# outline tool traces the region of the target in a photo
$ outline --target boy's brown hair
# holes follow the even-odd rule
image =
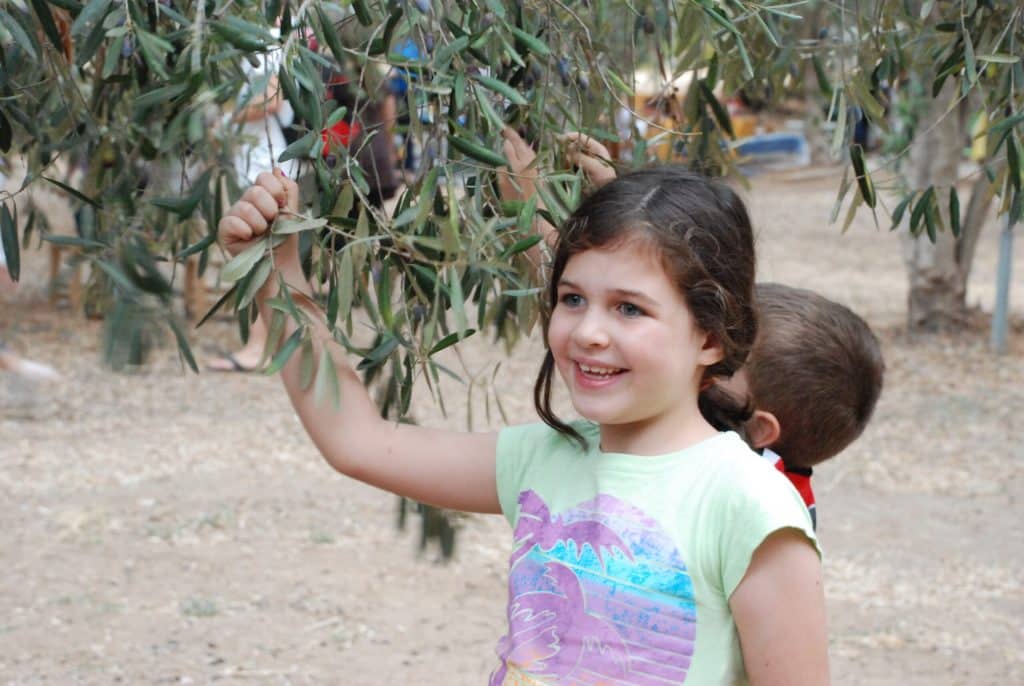
[[[746,368],[752,407],[774,414],[780,427],[779,438],[769,447],[782,457],[787,467],[808,468],[836,455],[860,435],[870,419],[882,389],[885,367],[878,340],[864,320],[846,307],[808,290],[771,283],[757,283],[756,296],[760,327]]]

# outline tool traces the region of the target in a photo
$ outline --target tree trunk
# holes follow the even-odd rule
[[[908,328],[911,332],[932,331],[954,328],[963,323],[966,317],[966,271],[958,259],[961,253],[957,239],[952,236],[948,202],[949,188],[955,184],[963,142],[961,125],[956,111],[945,113],[955,96],[953,80],[949,78],[938,97],[929,101],[928,110],[918,125],[918,133],[908,155],[907,178],[912,188],[922,190],[934,185],[938,199],[937,203],[945,230],[939,231],[934,244],[923,229],[916,238],[907,229],[902,232],[903,254],[909,280]]]
[[[838,161],[831,149],[831,138],[825,120],[828,115],[827,109],[829,105],[828,99],[824,97],[811,60],[804,59],[799,62],[803,71],[804,97],[806,105],[803,117],[805,134],[811,153],[812,164],[834,165]],[[802,29],[798,38],[812,47],[827,39],[821,37],[820,32],[827,20],[823,18],[825,7],[824,3],[811,3],[806,9],[802,23]],[[826,59],[821,54],[818,59]]]
[[[989,216],[989,212],[993,203],[995,190],[986,175],[982,172],[972,185],[969,203],[964,213],[961,224],[963,231],[958,246],[957,260],[963,273],[965,282],[968,279],[981,230]]]

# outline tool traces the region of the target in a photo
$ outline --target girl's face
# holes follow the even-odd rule
[[[609,249],[589,249],[570,258],[557,286],[559,295],[548,328],[548,343],[558,370],[569,390],[577,413],[601,425],[603,450],[655,454],[680,447],[680,437],[704,423],[696,404],[703,368],[721,359],[721,351],[697,325],[684,299],[663,268],[653,249],[642,241],[631,241]]]

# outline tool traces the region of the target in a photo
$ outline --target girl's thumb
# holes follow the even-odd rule
[[[284,187],[286,196],[286,208],[291,211],[297,211],[299,207],[299,188],[296,182],[287,176],[282,169],[275,167],[273,170],[274,175],[277,177]]]

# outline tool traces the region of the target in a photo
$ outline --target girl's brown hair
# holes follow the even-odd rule
[[[629,240],[647,240],[659,254],[665,271],[681,291],[698,326],[722,345],[723,359],[705,369],[705,379],[730,376],[743,365],[756,336],[757,327],[753,298],[755,259],[753,232],[745,206],[736,193],[725,184],[678,167],[666,166],[638,171],[620,177],[586,198],[564,225],[556,245],[543,320],[545,341],[551,313],[557,304],[557,286],[571,256],[593,248],[610,248]],[[551,390],[555,367],[553,355],[548,348],[534,388],[534,403],[540,417],[550,426],[586,445],[579,433],[557,417],[551,408]],[[703,414],[729,417],[746,409],[724,405],[710,393],[702,393],[699,402]]]

